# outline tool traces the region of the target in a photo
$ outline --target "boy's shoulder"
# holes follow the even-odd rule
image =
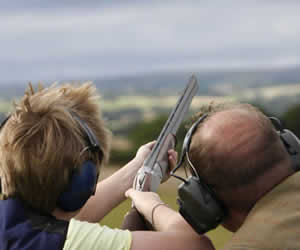
[[[62,249],[65,241],[67,232],[68,230],[69,222],[55,219],[53,216],[47,215],[42,215],[37,213],[24,204],[23,202],[17,199],[9,199],[5,200],[0,200],[0,249],[32,249],[30,250],[38,249],[43,249],[48,250]]]

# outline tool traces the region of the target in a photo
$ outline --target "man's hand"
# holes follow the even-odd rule
[[[135,190],[131,188],[132,189],[127,190],[125,194],[126,197],[131,199],[136,209],[142,214],[143,214],[146,219],[151,223],[152,223],[152,219],[151,217],[153,208],[157,206],[159,204],[164,204],[157,193],[151,192],[143,192]]]
[[[170,172],[175,168],[177,163],[178,155],[177,151],[176,151],[172,149],[171,149],[169,150],[168,151],[169,167],[166,178],[163,179],[163,183],[164,182],[170,177]]]
[[[158,194],[153,192],[143,192],[135,190],[132,188],[128,190],[127,190],[125,194],[126,197],[131,199],[139,212],[146,211],[151,212],[153,207],[160,203],[163,203]]]

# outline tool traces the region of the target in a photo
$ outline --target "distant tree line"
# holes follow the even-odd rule
[[[154,119],[150,121],[141,121],[128,129],[126,138],[130,141],[132,147],[125,150],[112,150],[111,155],[111,163],[116,164],[124,164],[134,157],[137,150],[141,145],[157,138],[167,119],[167,115],[161,115],[163,116],[158,116]],[[300,104],[296,104],[287,109],[280,117],[278,117],[281,121],[284,127],[290,130],[294,133],[300,138]],[[177,145],[176,149],[180,152],[181,151],[182,141],[187,131],[186,124],[188,122],[183,122],[177,134]],[[273,116],[273,114],[264,109],[264,107],[256,105],[260,110],[268,116]]]

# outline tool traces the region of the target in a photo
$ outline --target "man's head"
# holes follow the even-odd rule
[[[79,171],[84,161],[90,159],[100,168],[103,162],[108,159],[109,145],[109,134],[104,125],[99,108],[98,97],[96,90],[91,84],[84,84],[80,86],[66,84],[58,87],[40,88],[35,92],[31,86],[19,103],[15,103],[15,107],[8,120],[0,132],[0,172],[2,183],[2,191],[5,197],[19,197],[32,207],[42,212],[50,213],[55,209],[58,197],[67,186],[74,171]],[[85,150],[87,146],[86,136],[72,113],[74,113],[91,128],[99,141],[103,157]]]
[[[190,147],[189,156],[199,175],[214,190],[219,199],[223,201],[230,213],[233,211],[244,214],[248,212],[260,197],[285,178],[292,173],[289,156],[283,145],[270,120],[254,107],[248,104],[235,104],[233,105],[227,105],[211,106],[208,110],[208,116],[198,127],[193,136]]]

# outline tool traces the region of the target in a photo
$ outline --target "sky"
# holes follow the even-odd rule
[[[49,1],[31,0],[22,1],[16,0],[0,1],[0,82],[51,80],[93,80],[97,78],[156,72],[194,70],[203,71],[221,69],[232,70],[248,68],[266,68],[291,67],[300,65],[300,1],[296,0],[213,0],[209,1],[191,0],[146,0],[131,1],[125,0],[91,0],[87,1],[77,0],[53,0]]]

